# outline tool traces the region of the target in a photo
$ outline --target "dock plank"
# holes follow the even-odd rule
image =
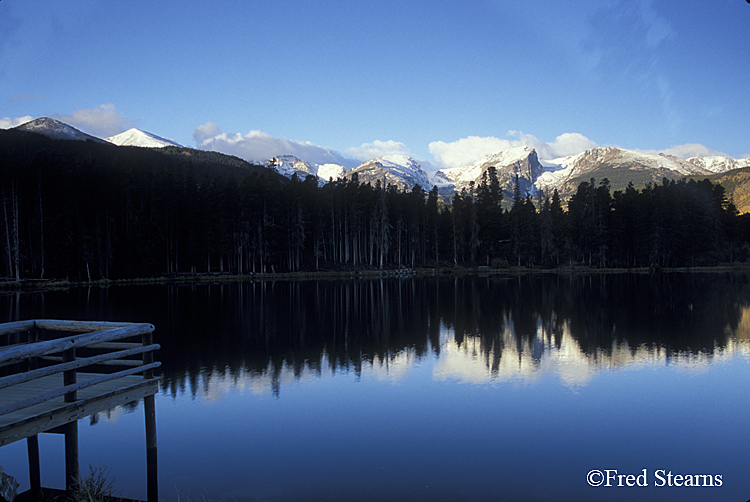
[[[5,414],[0,417],[0,446],[22,439],[28,436],[46,431],[74,420],[105,411],[158,392],[158,379],[145,379],[140,376],[126,376],[113,380],[100,383],[79,391],[77,400],[72,403],[65,403],[63,396],[57,397],[21,410]],[[62,387],[63,379],[61,374],[55,374],[0,390],[0,406]],[[89,373],[78,373],[77,378],[79,382],[98,377],[101,374]]]
[[[65,464],[66,490],[72,490],[79,476],[77,420],[113,409],[119,406],[143,400],[147,440],[147,490],[149,502],[158,502],[158,481],[154,393],[158,392],[160,379],[153,372],[161,363],[154,361],[153,352],[160,347],[153,343],[154,326],[150,324],[37,319],[28,321],[0,324],[0,366],[5,374],[0,379],[0,447],[24,439],[28,441],[30,475],[32,488],[28,491],[34,499],[41,489],[37,435],[41,433],[62,433],[65,437]],[[94,370],[103,365],[126,366],[118,371],[78,372],[83,368]],[[54,332],[74,334],[60,337],[48,336]],[[52,361],[57,364],[39,366],[40,360]],[[39,341],[39,329],[44,334]]]

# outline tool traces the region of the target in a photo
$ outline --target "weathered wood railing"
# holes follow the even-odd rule
[[[32,490],[40,491],[39,459],[37,434],[45,432],[64,433],[66,442],[66,483],[69,489],[78,478],[77,420],[143,398],[146,416],[148,500],[157,500],[156,463],[156,440],[154,394],[159,387],[153,371],[160,365],[152,356],[159,346],[153,343],[154,326],[150,324],[46,320],[32,320],[0,324],[0,446],[26,438],[29,451],[30,486]]]

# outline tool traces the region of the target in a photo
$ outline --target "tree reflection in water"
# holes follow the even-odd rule
[[[278,395],[282,379],[340,371],[361,375],[364,367],[376,366],[388,373],[406,358],[413,363],[427,357],[448,359],[444,351],[483,363],[486,379],[507,377],[541,368],[546,360],[558,360],[598,368],[628,364],[644,359],[670,361],[707,360],[725,353],[748,336],[739,328],[750,303],[750,280],[746,274],[656,274],[532,275],[443,278],[328,281],[260,281],[228,284],[177,286],[130,286],[2,296],[8,320],[36,317],[147,321],[156,325],[166,391],[175,394],[184,389],[199,393],[203,374],[218,374],[230,379],[258,377],[269,381],[273,392]]]

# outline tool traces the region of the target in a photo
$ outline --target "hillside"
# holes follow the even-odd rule
[[[108,142],[80,141],[59,141],[47,135],[18,128],[7,130],[0,130],[0,148],[3,154],[0,158],[0,168],[11,168],[10,164],[38,168],[49,158],[58,158],[60,164],[83,165],[115,175],[122,169],[122,174],[132,169],[145,170],[153,170],[166,167],[185,170],[193,170],[196,176],[234,176],[241,177],[253,173],[271,176],[285,182],[285,178],[262,166],[255,165],[236,157],[215,152],[172,146],[157,149],[132,146],[117,146]]]
[[[750,167],[746,167],[707,177],[713,182],[718,183],[725,188],[728,199],[733,202],[740,213],[750,213]]]

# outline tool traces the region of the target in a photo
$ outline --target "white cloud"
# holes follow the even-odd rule
[[[448,143],[440,141],[429,143],[429,150],[438,163],[447,168],[467,166],[487,156],[512,147],[525,146],[536,149],[539,158],[547,160],[576,154],[598,146],[597,143],[578,133],[565,133],[557,136],[553,142],[544,142],[532,135],[523,133],[519,131],[509,131],[508,135],[517,139],[503,139],[495,137],[485,137],[471,136]]]
[[[8,117],[0,118],[0,129],[9,129],[33,120],[34,120],[34,117],[28,116],[13,118]]]
[[[253,162],[264,162],[274,157],[284,155],[293,155],[305,161],[318,164],[331,163],[352,167],[358,165],[357,161],[351,159],[332,149],[315,145],[310,142],[303,142],[281,138],[277,138],[265,132],[258,130],[251,130],[247,134],[235,133],[223,133],[217,124],[208,122],[195,128],[193,135],[199,148],[216,151],[236,156]]]
[[[205,141],[209,140],[213,137],[221,134],[220,128],[218,124],[209,121],[204,124],[200,125],[196,127],[193,133],[193,137],[197,145],[201,145]]]
[[[59,120],[90,134],[103,138],[117,134],[132,127],[134,122],[121,115],[116,109],[115,104],[103,104],[96,108],[76,110],[73,114],[67,115],[58,115],[53,117]]]
[[[439,164],[449,168],[467,166],[481,159],[486,156],[514,146],[511,141],[492,137],[487,137],[469,136],[450,143],[442,142],[444,141],[431,142],[428,146],[430,152]]]
[[[659,150],[638,150],[647,153],[662,153],[683,159],[687,159],[692,157],[721,156],[730,157],[730,156],[718,151],[709,149],[709,148],[701,144],[691,143],[673,146],[667,149]]]
[[[579,133],[565,133],[556,137],[555,141],[547,145],[550,151],[548,156],[541,156],[544,158],[556,158],[574,155],[599,146],[597,143]]]
[[[391,154],[400,154],[409,156],[413,156],[408,148],[404,143],[391,140],[384,141],[376,140],[370,143],[364,143],[358,147],[348,148],[346,152],[357,158],[366,160]]]

